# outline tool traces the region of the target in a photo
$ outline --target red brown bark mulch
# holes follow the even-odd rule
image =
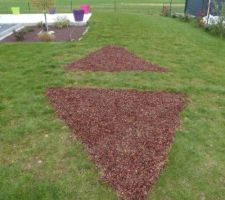
[[[183,108],[185,103],[185,95],[179,93],[157,92],[140,92],[133,90],[92,89],[75,89],[71,88],[63,89],[51,88],[46,93],[55,109],[59,117],[65,121],[76,136],[82,140],[91,156],[91,157],[100,170],[102,179],[116,190],[121,198],[127,200],[142,200],[146,198],[149,191],[156,180],[167,159],[168,153],[173,141],[175,134],[175,130],[179,123],[179,114]]]
[[[53,41],[70,41],[71,39],[76,40],[78,40],[86,30],[86,27],[81,26],[81,27],[76,26],[72,26],[68,28],[63,28],[61,29],[50,26],[49,29],[49,31],[54,31],[55,33],[55,40]],[[19,42],[40,42],[40,41],[37,35],[42,29],[37,27],[26,27],[25,29],[29,28],[29,29],[33,31],[26,32],[25,36],[24,37],[25,39]],[[17,42],[16,39],[13,34],[0,41],[3,42]]]
[[[68,69],[87,71],[106,71],[110,72],[119,71],[148,71],[161,72],[165,72],[168,70],[167,69],[151,63],[149,63],[141,58],[128,51],[124,48],[116,46],[110,45],[109,45],[102,48],[75,62],[68,65]]]

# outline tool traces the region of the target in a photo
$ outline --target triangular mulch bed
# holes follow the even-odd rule
[[[63,89],[51,88],[46,93],[57,112],[58,116],[66,121],[66,122],[75,135],[82,140],[91,156],[93,160],[99,168],[101,172],[102,179],[114,188],[122,199],[131,200],[144,200],[164,165],[175,134],[175,130],[179,123],[179,112],[183,109],[185,102],[185,95],[177,93],[159,92],[140,92],[133,90],[118,90],[96,89],[75,89],[71,88]]]
[[[151,63],[147,62],[141,58],[121,47],[110,45],[109,45],[102,48],[75,62],[68,65],[69,70],[70,69],[86,71],[106,71],[110,72],[119,71],[148,71],[161,72],[165,72],[168,70],[167,69]]]

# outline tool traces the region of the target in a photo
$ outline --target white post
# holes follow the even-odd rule
[[[209,18],[211,5],[211,0],[209,0],[208,3],[207,17],[207,26],[208,24]]]

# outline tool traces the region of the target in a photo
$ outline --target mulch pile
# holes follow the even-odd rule
[[[84,27],[72,26],[68,28],[64,28],[60,29],[50,26],[49,29],[49,31],[54,31],[55,33],[55,40],[53,41],[70,41],[71,39],[74,40],[78,40],[86,30],[86,27]],[[25,37],[24,35],[24,40],[20,41],[21,42],[40,42],[40,41],[37,35],[42,29],[37,27],[29,27],[30,31],[31,30],[33,31],[26,32]],[[13,34],[0,41],[3,42],[17,42],[15,37]]]
[[[119,71],[148,71],[161,72],[165,72],[168,70],[167,69],[151,63],[149,63],[123,48],[118,46],[108,45],[75,62],[68,65],[69,69],[73,69],[85,71],[106,71],[110,72]]]
[[[75,135],[82,140],[91,156],[93,160],[99,168],[101,172],[102,179],[114,188],[122,199],[131,200],[142,200],[146,198],[148,193],[164,165],[175,134],[175,130],[179,123],[179,112],[183,109],[185,102],[185,95],[179,93],[157,92],[140,92],[133,90],[89,89],[79,89],[67,88],[63,89],[51,88],[46,93],[60,118],[66,121],[66,122]]]

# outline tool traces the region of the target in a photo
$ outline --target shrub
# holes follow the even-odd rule
[[[197,26],[200,27],[205,27],[205,25],[203,21],[203,17],[207,14],[203,11],[200,11],[196,18]]]
[[[42,41],[47,42],[56,40],[55,39],[55,35],[52,33],[47,32],[43,31],[39,33],[38,34],[38,38]]]
[[[215,9],[216,13],[219,13],[218,20],[218,21],[211,25],[207,25],[205,29],[206,31],[218,36],[222,38],[225,37],[225,3],[221,3],[223,4],[219,5],[218,1],[215,1]]]
[[[225,37],[225,3],[222,3],[221,8],[218,3],[217,1],[216,8],[218,13],[220,13],[219,15],[219,19],[217,24],[215,25],[216,27],[216,29],[218,33],[217,33],[221,38]]]
[[[183,21],[186,22],[190,22],[192,18],[189,14],[185,14],[183,18]]]
[[[171,13],[170,6],[167,6],[163,5],[161,13],[162,16],[166,16],[166,17],[170,16]]]
[[[26,33],[23,29],[18,31],[14,30],[13,29],[13,34],[16,39],[16,41],[23,41],[25,38],[24,37]]]
[[[53,25],[54,27],[60,29],[65,28],[70,26],[70,21],[65,17],[57,17],[57,18]]]
[[[34,29],[31,27],[26,27],[23,29],[25,33],[32,32],[34,32]]]
[[[170,16],[173,18],[177,18],[178,16],[174,13]]]
[[[221,38],[225,37],[225,30],[225,26],[223,26],[224,28],[221,28],[220,25],[216,24],[212,24],[214,25],[207,26],[205,29],[207,33],[208,32],[214,35],[220,36]]]
[[[43,26],[43,22],[41,21],[39,22],[38,22],[36,26],[39,28],[42,28]]]

